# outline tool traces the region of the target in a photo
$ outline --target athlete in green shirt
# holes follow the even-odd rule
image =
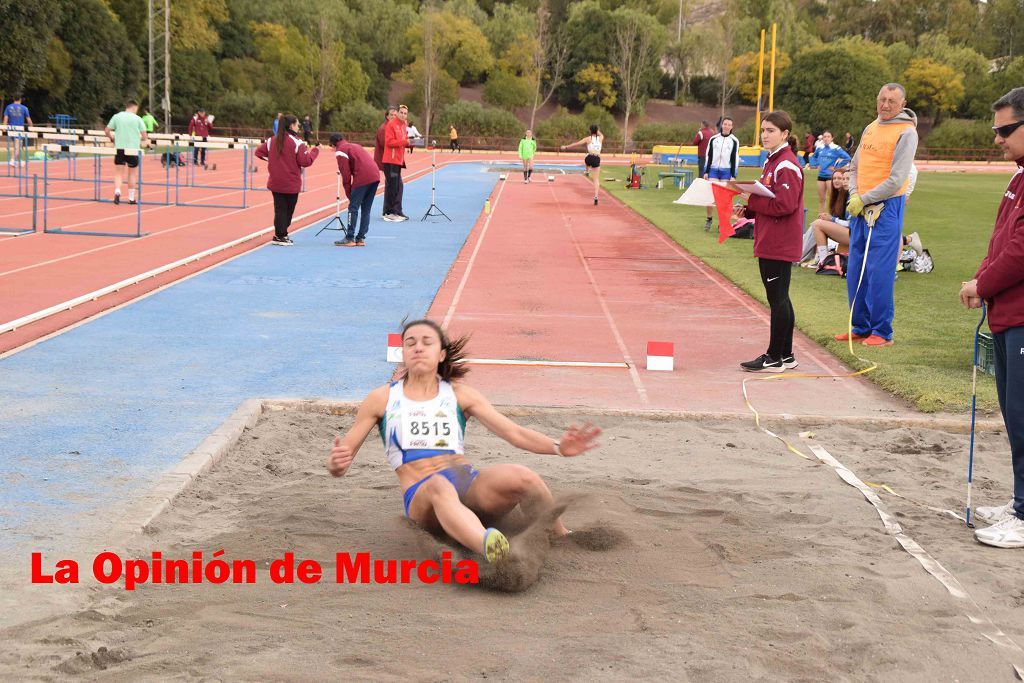
[[[144,124],[147,133],[153,133],[155,129],[159,127],[159,123],[151,113],[147,110],[141,118]]]
[[[529,183],[533,168],[533,158],[536,152],[537,146],[537,142],[533,135],[532,130],[527,130],[520,141],[519,146],[518,153],[523,165],[523,169],[524,183]]]
[[[141,155],[142,141],[149,141],[144,121],[137,115],[138,103],[133,100],[129,100],[124,111],[115,114],[108,123],[104,132],[113,143],[116,150],[114,161],[115,167],[114,181],[115,185],[114,204],[120,204],[123,167],[128,167],[129,204],[136,204],[134,169],[138,166]]]

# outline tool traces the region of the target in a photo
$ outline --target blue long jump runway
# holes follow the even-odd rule
[[[412,220],[391,224],[380,219],[380,197],[376,199],[366,248],[336,248],[333,243],[342,233],[327,231],[314,238],[320,223],[294,235],[295,248],[266,246],[0,361],[0,555],[26,565],[29,550],[65,550],[114,521],[109,512],[147,489],[160,474],[192,450],[247,397],[331,397],[355,399],[388,380],[393,366],[385,362],[386,333],[395,331],[403,317],[422,317],[466,239],[498,177],[476,164],[446,166],[437,172],[437,204],[452,220],[419,220],[431,202],[429,175],[406,186],[403,204]]]

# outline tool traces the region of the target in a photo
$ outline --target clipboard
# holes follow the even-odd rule
[[[766,197],[772,199],[776,196],[771,190],[758,181],[750,182],[736,182],[734,181],[728,184],[733,188],[748,194]]]

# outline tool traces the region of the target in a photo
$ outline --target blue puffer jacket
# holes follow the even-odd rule
[[[833,170],[831,166],[840,167],[850,164],[850,155],[840,146],[833,142],[827,146],[823,146],[814,153],[811,158],[811,164],[819,168],[819,178],[831,178]]]

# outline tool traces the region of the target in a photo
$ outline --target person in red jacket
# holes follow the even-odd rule
[[[400,105],[395,116],[386,123],[385,130],[383,161],[383,168],[385,179],[385,211],[384,220],[395,222],[409,220],[402,208],[403,186],[401,172],[405,165],[405,156],[408,139],[407,125],[408,117],[408,108],[404,105]]]
[[[706,165],[706,158],[707,150],[710,140],[719,132],[706,120],[701,120],[701,127],[697,132],[692,142],[693,145],[697,146],[698,159],[697,170],[697,176],[701,175]],[[705,230],[709,230],[712,222],[712,218],[708,217],[704,226]]]
[[[293,241],[287,236],[302,185],[302,169],[311,166],[319,155],[319,148],[309,148],[300,137],[300,121],[293,115],[287,114],[282,117],[277,134],[263,142],[255,152],[256,157],[268,162],[268,178],[266,186],[273,196],[275,215],[274,221],[275,233],[272,243],[279,246],[293,246]]]
[[[195,138],[200,138],[203,142],[207,141],[212,129],[212,124],[206,114],[205,109],[200,108],[190,121],[188,129],[189,135]],[[193,165],[201,165],[206,169],[206,148],[193,148]]]
[[[330,141],[334,149],[342,184],[349,201],[346,237],[342,240],[334,242],[336,246],[365,246],[365,238],[369,227],[371,207],[380,181],[379,171],[373,159],[362,146],[346,141],[343,135],[336,133],[331,136]],[[356,234],[356,227],[358,222],[359,228]]]
[[[1001,201],[986,255],[973,279],[964,283],[960,292],[961,302],[969,308],[980,308],[984,300],[987,304],[988,322],[993,335],[996,389],[1010,447],[1014,482],[1013,497],[1005,505],[976,508],[975,517],[993,526],[975,531],[976,539],[982,543],[1001,548],[1024,548],[1024,129],[1024,86],[1012,90],[993,104],[995,143],[1001,148],[1005,159],[1017,161],[1017,168]]]
[[[384,121],[379,127],[376,133],[374,153],[374,160],[379,170],[384,173],[384,163],[383,159],[384,153],[385,132],[387,127],[387,123],[397,114],[397,107],[388,107],[386,112]],[[391,215],[387,194],[385,192],[385,197],[382,204],[384,217]]]
[[[778,109],[766,115],[761,125],[761,143],[769,154],[759,181],[775,195],[771,198],[754,194],[748,197],[746,216],[755,220],[754,255],[758,258],[760,271],[771,313],[769,346],[767,352],[752,361],[741,363],[742,369],[753,372],[781,372],[798,366],[792,350],[795,315],[789,295],[789,288],[793,263],[798,262],[802,256],[803,212],[803,173],[793,148],[795,141],[791,134],[793,124],[790,115]]]

